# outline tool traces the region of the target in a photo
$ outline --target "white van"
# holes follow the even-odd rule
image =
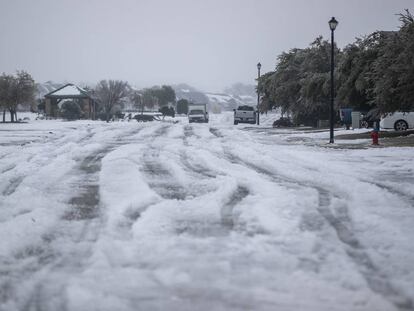
[[[188,107],[188,117],[189,123],[196,122],[201,122],[208,123],[209,121],[209,116],[207,110],[207,105],[205,104],[190,104]]]
[[[381,128],[388,129],[394,129],[397,131],[404,131],[411,128],[414,128],[414,112],[397,112],[393,113],[390,113],[381,118],[380,125]]]

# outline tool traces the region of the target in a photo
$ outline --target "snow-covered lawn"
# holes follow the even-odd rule
[[[0,124],[0,288],[0,310],[365,310],[414,310],[414,167],[413,148],[381,148],[351,149],[326,147],[328,132],[270,129],[274,116],[264,116],[260,127],[249,125],[232,126],[232,114],[211,115],[209,124],[189,124],[184,117],[177,118],[180,123],[154,122],[32,121],[26,124]],[[367,144],[366,139],[356,143]]]

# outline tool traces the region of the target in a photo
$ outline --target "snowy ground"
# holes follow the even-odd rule
[[[179,123],[95,122],[30,121],[26,124],[0,124],[0,301],[0,310],[345,310],[414,310],[414,161],[412,148],[371,148],[361,149],[331,148],[326,145],[328,132],[277,130],[271,129],[272,116],[264,117],[261,126],[232,126],[232,114],[212,115],[210,124],[190,124],[182,117]]]

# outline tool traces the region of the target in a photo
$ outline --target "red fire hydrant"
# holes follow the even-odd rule
[[[372,144],[373,145],[379,145],[379,132],[375,130],[371,132]]]

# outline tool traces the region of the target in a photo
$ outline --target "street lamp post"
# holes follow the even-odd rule
[[[259,84],[260,74],[261,64],[260,61],[257,65],[258,73],[258,80],[257,97],[257,125],[260,125],[260,114],[259,107],[260,97]]]
[[[142,94],[139,94],[141,105],[141,115],[143,115],[144,109],[144,102]]]
[[[330,112],[330,139],[329,143],[334,143],[334,95],[335,97],[334,90],[334,38],[334,32],[338,24],[338,22],[335,18],[333,16],[329,22],[329,26],[331,30],[331,91]]]

